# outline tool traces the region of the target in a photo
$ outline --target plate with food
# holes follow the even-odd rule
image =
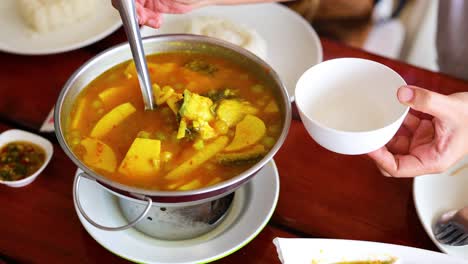
[[[440,216],[444,213],[453,210],[458,210],[468,205],[468,156],[467,156],[445,172],[439,174],[419,176],[414,180],[413,193],[416,209],[421,222],[428,236],[432,239],[439,249],[448,254],[461,257],[468,261],[468,246],[450,246],[439,243],[435,238],[432,232],[432,227]]]
[[[109,35],[121,26],[121,20],[117,11],[111,6],[111,1],[105,0],[2,0],[0,3],[0,51],[28,55],[38,55],[51,54],[69,51],[83,47],[93,43]]]
[[[240,46],[252,52],[267,62],[277,72],[287,88],[290,98],[293,99],[295,85],[302,73],[312,66],[321,62],[323,57],[321,43],[316,33],[310,24],[297,13],[282,5],[273,3],[257,4],[231,6],[215,6],[205,7],[183,15],[164,15],[164,21],[160,29],[154,29],[147,27],[142,27],[142,35],[146,36],[162,34],[183,33],[202,35],[218,38]]]
[[[93,226],[87,221],[76,207],[77,213],[82,224],[88,233],[101,245],[108,250],[121,257],[138,263],[205,263],[222,258],[237,251],[256,237],[266,225],[271,217],[276,206],[279,194],[279,175],[275,164],[273,160],[259,172],[253,180],[236,191],[231,207],[223,222],[212,231],[199,237],[180,241],[171,241],[156,239],[146,235],[134,229],[130,229],[123,231],[113,232],[102,230]],[[87,214],[101,223],[111,226],[121,225],[126,220],[122,214],[116,197],[104,189],[94,181],[84,180],[79,191],[82,205]]]
[[[466,263],[466,260],[450,256],[437,252],[415,248],[391,244],[361,241],[332,239],[294,238],[277,238],[272,242],[276,245],[279,257],[283,264],[298,264],[302,263],[315,264],[411,264],[430,263],[459,264]]]
[[[53,146],[48,140],[39,136],[22,130],[12,129],[13,130],[8,130],[0,134],[0,183],[12,187],[22,187],[27,185],[34,181],[49,163],[53,153]]]

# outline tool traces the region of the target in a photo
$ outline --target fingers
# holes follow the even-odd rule
[[[422,120],[409,113],[403,122],[403,124],[389,143],[386,145],[389,151],[394,154],[408,154],[414,134],[418,129]]]
[[[173,0],[157,0],[155,4],[155,8],[158,12],[165,13],[180,14],[189,12],[193,9],[191,5],[187,5]]]
[[[203,0],[201,1],[197,1],[196,3],[192,4],[192,8],[195,9],[207,6],[214,5],[218,2],[215,0]]]
[[[194,4],[190,4],[185,2],[170,0],[136,0],[136,8],[138,16],[139,24],[143,25],[147,25],[155,28],[159,28],[162,23],[162,13],[170,13],[177,14],[186,13],[206,2],[201,0],[200,3]]]
[[[136,4],[136,13],[137,11],[138,22],[140,25],[145,24],[145,23],[148,19],[146,12],[144,8],[141,4],[137,3]]]
[[[410,138],[407,136],[395,136],[387,145],[388,150],[392,153],[397,154],[406,154],[409,152],[410,144]]]
[[[393,177],[391,175],[380,167],[377,166],[377,167],[383,176],[389,177]]]
[[[162,18],[163,17],[159,16],[158,17],[154,19],[150,19],[144,24],[150,27],[155,28],[157,29],[161,27],[162,23]]]
[[[374,160],[377,166],[384,176],[391,176],[390,171],[394,171],[395,162],[394,155],[388,151],[387,147],[383,147],[379,149],[368,154],[369,157]]]
[[[409,153],[411,149],[421,145],[426,144],[434,140],[435,134],[435,130],[433,122],[429,120],[421,120],[416,117],[412,115],[408,115],[403,124],[403,125],[394,137],[387,144],[388,151],[394,154],[405,154]]]
[[[444,95],[429,91],[425,89],[414,86],[403,86],[398,89],[397,96],[399,101],[409,106],[418,111],[426,113],[438,118],[443,119],[451,118],[453,114],[452,107],[452,99],[449,97]]]
[[[176,2],[183,5],[190,6],[194,9],[206,6],[220,4],[225,0],[218,1],[220,0],[176,0],[173,2]]]
[[[419,125],[417,129],[414,131],[413,136],[411,142],[410,149],[414,149],[419,146],[429,143],[434,140],[435,132],[435,130],[433,122],[429,120],[421,120]]]
[[[412,137],[412,136],[416,130],[419,125],[420,119],[416,117],[409,113],[408,114],[402,125],[398,130],[394,137],[393,138],[389,143],[389,144],[393,141],[399,136]]]
[[[409,154],[404,155],[394,154],[392,153],[385,147],[368,154],[370,158],[374,160],[377,166],[382,172],[383,176],[400,177],[413,177],[428,174],[440,173],[444,171],[457,161],[454,157],[445,155],[437,151],[434,141],[429,143],[419,146]]]
[[[368,154],[376,163],[378,167],[386,173],[382,173],[386,176],[390,175],[394,177],[412,177],[420,175],[425,174],[427,170],[422,162],[416,156],[408,155],[394,155],[387,150],[386,146],[380,149],[375,151]]]
[[[140,4],[136,2],[136,9],[138,16],[138,23],[141,25],[146,25],[154,28],[158,28],[161,26],[162,22],[162,16],[161,14],[144,7]]]
[[[419,126],[420,120],[419,118],[410,113],[408,113],[404,121],[403,122],[403,126],[407,128],[411,133],[414,133]]]

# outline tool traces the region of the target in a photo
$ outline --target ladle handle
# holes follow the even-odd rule
[[[85,212],[81,205],[79,197],[79,184],[82,177],[92,180],[87,175],[83,173],[79,173],[74,179],[73,188],[73,197],[75,205],[78,209],[83,217],[93,226],[102,230],[111,231],[120,231],[125,230],[132,227],[144,218],[151,208],[152,204],[152,200],[148,197],[143,197],[148,203],[144,211],[134,220],[127,224],[123,226],[117,227],[109,227],[99,224],[90,218]]]
[[[134,0],[112,0],[113,5],[117,8],[120,14],[129,43],[135,64],[145,107],[145,110],[153,110],[155,105],[154,102],[153,92],[149,75],[144,51],[137,19],[135,4]]]

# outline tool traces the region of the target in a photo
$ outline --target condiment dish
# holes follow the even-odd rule
[[[40,147],[44,150],[45,154],[45,159],[43,163],[40,168],[35,171],[34,173],[19,180],[13,181],[4,181],[0,180],[0,183],[12,187],[22,187],[27,185],[34,181],[48,164],[53,154],[53,146],[50,141],[40,136],[22,130],[12,129],[13,130],[8,130],[0,134],[0,149],[4,146],[9,143],[18,141],[32,143]]]

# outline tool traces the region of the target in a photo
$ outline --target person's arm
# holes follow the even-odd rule
[[[161,14],[165,13],[169,13],[178,14],[190,12],[191,10],[206,6],[213,5],[232,5],[252,3],[261,3],[272,2],[291,1],[289,0],[136,0],[136,5],[139,22],[140,24],[144,24],[151,27],[158,28],[160,27],[162,22],[162,18]]]
[[[431,115],[432,120],[421,119],[409,113],[398,133],[386,146],[368,155],[374,160],[385,176],[402,177],[412,177],[427,174],[439,173],[447,169],[468,154],[468,92],[454,94],[446,96],[417,87],[411,86],[403,86],[398,91],[397,95],[399,100],[413,109]]]

